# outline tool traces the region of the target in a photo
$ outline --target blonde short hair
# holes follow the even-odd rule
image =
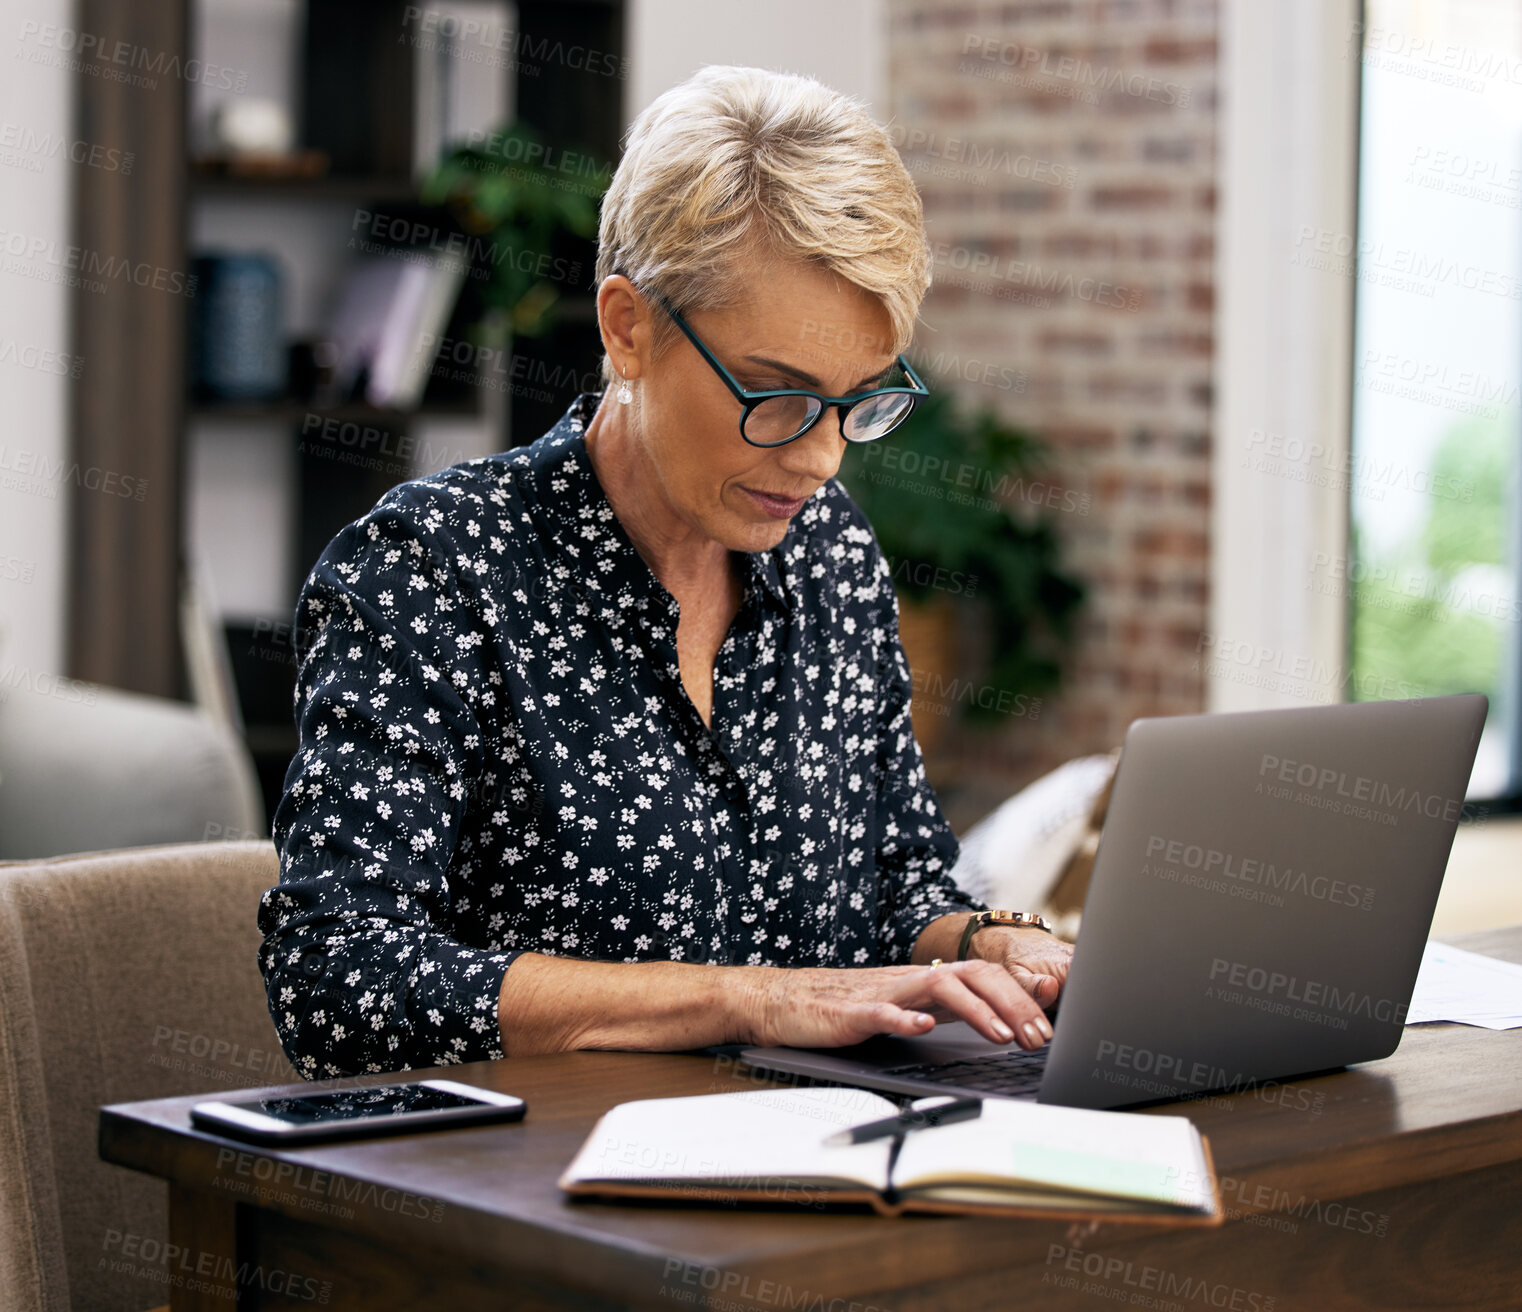
[[[811,262],[879,297],[892,323],[894,354],[907,350],[920,304],[929,286],[931,261],[919,195],[886,130],[871,119],[861,104],[811,78],[745,67],[714,65],[663,93],[634,120],[600,211],[596,281],[621,272],[643,292],[663,294],[679,311],[722,308],[744,300],[748,255],[756,253]],[[656,314],[653,342],[658,354],[677,332],[667,315]],[[610,384],[615,374],[604,353],[603,378]]]

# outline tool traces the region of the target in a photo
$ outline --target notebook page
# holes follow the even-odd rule
[[[824,1147],[823,1139],[841,1129],[897,1113],[896,1103],[863,1090],[829,1087],[772,1089],[634,1101],[618,1105],[605,1114],[566,1171],[565,1181],[704,1181],[736,1188],[753,1187],[765,1181],[838,1180],[877,1189],[884,1188],[890,1139],[840,1147]]]
[[[1181,1210],[1170,1205],[1126,1198],[1116,1198],[1095,1194],[1082,1194],[1069,1190],[1043,1190],[1006,1186],[940,1185],[914,1192],[913,1197],[934,1201],[993,1207],[1023,1207],[1035,1210],[1061,1211],[1078,1209],[1086,1213],[1131,1216],[1142,1214],[1174,1213]]]
[[[1202,1209],[1213,1207],[1213,1193],[1198,1133],[1186,1118],[1068,1108],[1006,1099],[984,1099],[981,1117],[908,1134],[897,1160],[893,1183],[900,1189],[952,1184],[987,1185],[1001,1181],[1044,1189],[1149,1201]]]

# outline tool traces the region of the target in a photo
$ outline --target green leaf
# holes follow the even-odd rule
[[[1041,695],[1056,690],[1085,594],[1084,586],[1063,567],[1055,512],[1045,504],[1050,492],[1049,449],[1037,436],[1004,423],[991,409],[965,414],[948,390],[936,388],[902,427],[880,442],[849,449],[839,477],[870,519],[891,568],[899,562],[923,563],[977,579],[974,605],[983,610],[983,629],[991,634],[988,681],[999,693]],[[904,596],[922,602],[935,594],[934,570],[895,570],[895,582]],[[986,707],[975,697],[961,703],[973,722],[995,723],[1004,719],[994,696]]]
[[[504,313],[515,332],[530,335],[544,331],[550,324],[561,288],[524,266],[526,262],[510,257],[514,251],[551,255],[561,234],[585,238],[596,234],[598,203],[609,178],[598,174],[567,177],[536,162],[546,154],[540,136],[525,124],[507,123],[486,138],[491,148],[457,146],[443,157],[419,188],[425,203],[447,205],[465,229],[505,256],[494,260],[479,296],[488,311]]]

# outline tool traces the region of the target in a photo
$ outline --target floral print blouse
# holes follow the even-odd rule
[[[628,963],[651,960],[800,967],[907,963],[918,934],[938,915],[983,908],[949,878],[959,848],[926,777],[910,722],[911,676],[898,637],[896,592],[868,521],[835,479],[819,488],[772,550],[744,554],[744,600],[716,658],[710,729],[681,684],[676,639],[679,605],[654,576],[616,518],[589,460],[583,433],[600,397],[583,393],[549,433],[531,444],[398,485],[332,540],[304,584],[296,610],[298,747],[273,822],[282,875],[259,905],[260,965],[283,1048],[307,1079],[502,1057],[497,1008],[505,973],[521,951]]]

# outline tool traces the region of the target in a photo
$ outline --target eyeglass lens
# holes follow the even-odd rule
[[[760,445],[776,445],[790,440],[812,424],[821,409],[820,402],[811,396],[788,395],[766,399],[751,409],[744,421],[744,434],[748,440]],[[841,435],[849,442],[867,442],[883,436],[906,417],[912,405],[912,396],[888,393],[859,402],[847,414]]]
[[[882,436],[893,428],[906,417],[912,408],[913,397],[900,393],[888,393],[860,402],[848,413],[842,435],[849,441],[870,441]]]

